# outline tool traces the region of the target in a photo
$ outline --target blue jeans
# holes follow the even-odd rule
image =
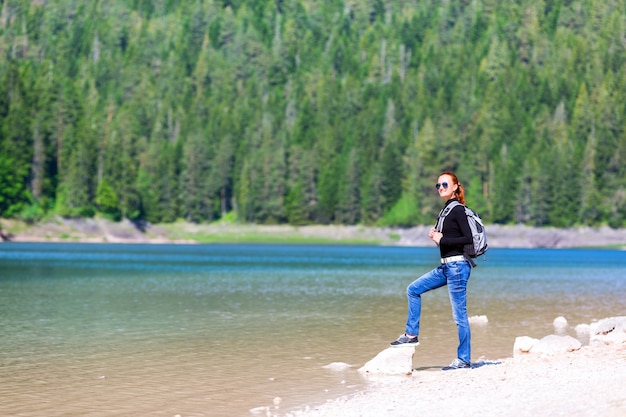
[[[408,315],[406,329],[406,333],[410,335],[418,335],[420,328],[421,304],[421,294],[440,287],[447,285],[452,309],[453,317],[458,329],[459,344],[457,354],[459,359],[471,364],[470,328],[467,311],[467,285],[472,267],[464,260],[441,265],[418,278],[407,287],[408,305]]]

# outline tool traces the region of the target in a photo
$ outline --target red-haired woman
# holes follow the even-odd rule
[[[472,267],[465,257],[463,249],[464,245],[473,243],[471,230],[464,209],[465,197],[463,188],[455,174],[451,172],[444,172],[439,176],[436,186],[439,195],[445,202],[446,207],[455,200],[462,204],[454,207],[445,218],[440,231],[433,227],[428,234],[430,238],[440,248],[441,263],[438,267],[418,278],[407,287],[408,305],[408,315],[405,333],[390,344],[395,347],[408,346],[417,346],[420,325],[421,305],[421,295],[429,291],[447,285],[452,308],[453,317],[458,329],[459,345],[457,351],[457,357],[450,365],[443,368],[443,370],[471,368],[471,348],[470,341],[471,337],[467,309],[467,285]]]

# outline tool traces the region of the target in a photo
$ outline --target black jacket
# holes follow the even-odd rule
[[[443,236],[439,244],[440,252],[442,258],[459,255],[463,255],[463,249],[464,245],[473,243],[472,233],[466,216],[464,206],[458,205],[452,209],[443,222],[442,232]],[[446,202],[446,206],[449,204],[456,199],[451,199]]]

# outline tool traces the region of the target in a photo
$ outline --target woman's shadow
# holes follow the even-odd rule
[[[471,369],[474,369],[489,365],[496,365],[501,364],[501,362],[489,361],[480,361],[471,364]],[[423,371],[437,369],[441,369],[446,366],[444,365],[439,365],[435,366],[427,366],[414,368],[415,371]]]

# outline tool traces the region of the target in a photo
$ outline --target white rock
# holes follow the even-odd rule
[[[265,406],[260,406],[262,407],[256,407],[249,410],[252,414],[260,414],[265,413],[266,415],[269,411],[269,407]]]
[[[559,335],[549,335],[540,340],[531,348],[530,353],[548,356],[578,350],[582,346],[579,340],[568,335],[561,336]]]
[[[607,344],[605,345],[616,344],[621,344],[626,343],[626,316],[621,316],[619,317],[606,318],[594,323],[590,324],[590,342],[589,340],[590,345]]]
[[[488,323],[488,319],[486,315],[476,315],[478,316],[473,316],[469,317],[469,323],[475,325],[487,325]]]
[[[576,334],[579,339],[588,338],[590,333],[590,325],[588,324],[580,324],[575,327]]]
[[[373,375],[392,375],[411,374],[413,365],[412,361],[415,351],[415,346],[409,346],[407,347],[391,347],[382,351],[358,370],[361,373]]]
[[[322,367],[322,368],[327,369],[334,371],[342,371],[350,367],[350,365],[346,363],[340,362],[333,362],[329,364]]]
[[[564,329],[568,327],[568,322],[565,317],[561,316],[560,316],[553,320],[553,322],[554,328],[558,330]]]
[[[528,336],[520,336],[515,339],[513,351],[514,356],[521,354],[525,354],[529,352],[535,344],[539,342],[539,340]]]

